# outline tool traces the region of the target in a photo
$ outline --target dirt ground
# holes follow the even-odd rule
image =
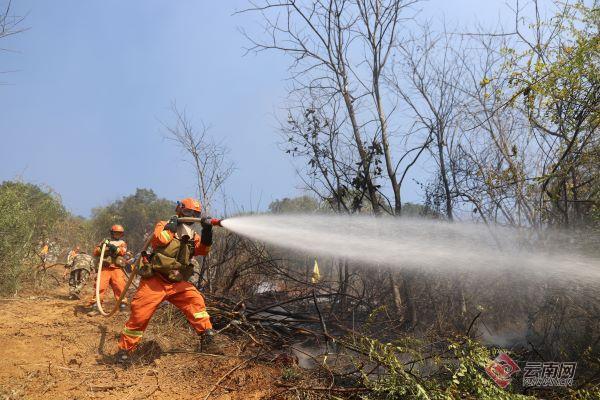
[[[129,366],[116,365],[112,357],[117,350],[117,339],[129,312],[120,313],[110,319],[100,316],[90,317],[86,315],[85,300],[69,300],[65,283],[43,292],[21,292],[20,297],[0,299],[0,399],[83,399],[92,398],[132,400],[137,399],[256,399],[269,398],[281,390],[274,383],[282,376],[278,366],[251,357],[257,349],[242,349],[243,345],[224,336],[220,339],[225,355],[210,355],[194,352],[198,338],[177,315],[178,311],[166,304],[151,322],[137,355]],[[92,290],[89,282],[84,299],[88,299]],[[177,323],[164,323],[165,319]]]

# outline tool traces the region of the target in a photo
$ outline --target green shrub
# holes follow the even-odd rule
[[[15,294],[19,288],[22,279],[27,273],[36,258],[42,242],[52,237],[56,222],[64,218],[67,214],[58,196],[51,191],[29,183],[7,181],[0,184],[0,294]]]
[[[362,373],[362,381],[360,385],[370,390],[359,397],[364,400],[402,399],[429,400],[451,400],[455,399],[500,400],[535,399],[541,393],[548,399],[590,400],[599,398],[600,390],[592,382],[584,388],[562,388],[558,387],[530,391],[531,396],[515,393],[522,391],[517,378],[506,389],[501,389],[485,372],[486,365],[500,353],[507,350],[488,348],[476,340],[466,337],[449,338],[438,340],[433,343],[408,337],[386,343],[366,336],[355,336],[341,340],[345,348],[353,349],[357,355],[354,363]]]
[[[362,399],[399,399],[434,400],[471,399],[484,400],[488,399],[503,400],[531,399],[532,397],[511,393],[510,389],[504,390],[498,387],[486,374],[484,369],[486,364],[496,356],[488,349],[476,341],[467,338],[447,342],[445,349],[439,349],[427,354],[422,352],[425,343],[410,337],[386,343],[367,337],[361,337],[350,346],[355,348],[359,354],[367,356],[369,360],[379,366],[380,373],[375,375],[363,372],[363,385],[370,390],[369,394],[363,395]],[[407,362],[408,358],[416,362]]]

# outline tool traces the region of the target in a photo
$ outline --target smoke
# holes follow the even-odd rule
[[[483,273],[490,272],[507,272],[536,278],[553,279],[591,284],[600,281],[600,260],[563,249],[559,240],[540,240],[534,232],[472,223],[450,223],[432,220],[407,218],[385,218],[309,215],[255,215],[230,218],[223,221],[223,226],[238,234],[274,245],[303,252],[315,256],[320,255],[344,258],[370,266],[388,266],[396,268],[415,269],[444,273],[461,272]]]

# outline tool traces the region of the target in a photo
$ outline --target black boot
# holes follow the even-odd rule
[[[198,352],[206,353],[219,354],[223,354],[221,349],[215,342],[215,337],[217,333],[214,329],[209,329],[205,331],[200,335],[200,341],[198,349]]]
[[[125,364],[129,362],[129,353],[125,350],[120,349],[115,355],[115,362],[119,364]]]
[[[100,312],[97,306],[97,304],[94,304],[91,309],[92,310],[87,313],[87,316],[95,316],[100,315]]]

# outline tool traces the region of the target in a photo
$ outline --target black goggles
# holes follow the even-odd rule
[[[187,209],[183,209],[179,212],[181,213],[183,217],[187,217],[200,218],[200,212],[193,210]]]

